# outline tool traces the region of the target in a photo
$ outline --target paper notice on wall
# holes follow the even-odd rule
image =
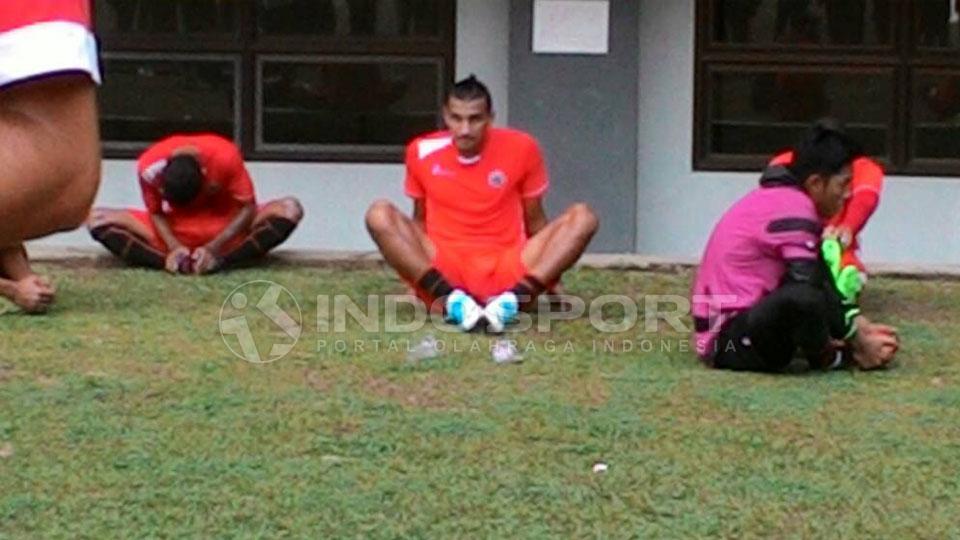
[[[533,9],[533,39],[532,48],[534,53],[557,54],[591,54],[600,55],[607,54],[609,49],[609,0],[534,0]]]

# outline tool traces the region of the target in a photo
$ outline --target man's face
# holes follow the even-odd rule
[[[492,122],[493,116],[484,99],[461,100],[454,97],[450,97],[443,109],[443,117],[447,128],[452,134],[454,143],[460,154],[465,157],[472,157],[477,155],[481,150],[485,141],[487,130]]]
[[[842,170],[832,176],[812,175],[805,183],[807,192],[813,200],[819,215],[825,219],[832,217],[841,211],[845,200],[848,196],[851,177],[851,170],[849,166],[845,166]]]

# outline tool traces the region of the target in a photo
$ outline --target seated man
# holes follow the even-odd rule
[[[294,197],[275,200],[258,207],[255,201],[253,183],[244,165],[239,149],[230,141],[214,134],[172,135],[144,151],[138,161],[138,175],[146,210],[93,209],[88,225],[91,235],[113,253],[130,264],[177,273],[206,274],[237,265],[260,257],[287,239],[302,218],[303,210]]]
[[[794,151],[794,158],[788,166],[772,165],[763,172],[760,187],[740,199],[723,215],[711,234],[692,290],[696,352],[707,365],[722,369],[776,372],[788,367],[798,346],[812,367],[831,368],[851,360],[864,369],[880,367],[892,360],[899,343],[894,329],[868,321],[856,306],[856,290],[843,281],[836,255],[830,257],[830,266],[821,254],[822,222],[840,211],[849,188],[850,165],[860,155],[856,145],[840,132],[816,125]]]
[[[878,206],[883,184],[884,171],[878,163],[866,156],[860,156],[853,161],[851,168],[850,196],[846,199],[840,212],[826,221],[825,237],[836,238],[842,249],[841,266],[853,266],[865,277],[866,270],[858,255],[859,245],[858,236]],[[793,151],[788,151],[778,155],[771,160],[770,165],[789,165],[793,159]],[[825,127],[840,130],[833,120],[825,120],[821,122]]]
[[[406,280],[415,286],[421,299],[444,306],[446,317],[463,330],[471,330],[484,318],[490,331],[499,332],[515,318],[520,308],[530,304],[536,296],[560,279],[562,273],[578,260],[598,227],[597,217],[585,204],[574,204],[552,222],[548,222],[541,202],[549,183],[539,147],[530,135],[516,130],[492,127],[493,113],[491,97],[485,85],[472,76],[455,84],[448,92],[442,114],[448,131],[428,134],[414,140],[407,148],[405,192],[414,200],[413,218],[407,217],[388,201],[375,201],[366,214],[366,225],[387,262]]]
[[[23,242],[55,232],[73,229],[82,223],[94,198],[100,177],[100,153],[95,88],[100,80],[95,39],[91,31],[91,8],[89,0],[6,0],[0,3],[0,217],[0,294],[31,314],[45,311],[54,299],[55,289],[48,280],[36,275],[30,268]]]

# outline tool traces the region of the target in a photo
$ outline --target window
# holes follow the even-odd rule
[[[849,132],[892,173],[960,175],[960,21],[956,0],[697,0],[696,90],[694,168],[702,170],[758,170],[772,154],[795,142],[812,121],[824,116],[834,116],[845,123]]]
[[[455,0],[120,0],[95,1],[97,34],[101,38],[104,81],[100,94],[101,128],[107,157],[133,157],[155,140],[175,132],[212,131],[237,141],[247,158],[268,160],[363,161],[401,161],[403,145],[417,134],[436,129],[443,91],[453,74]]]

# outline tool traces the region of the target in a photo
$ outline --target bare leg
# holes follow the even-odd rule
[[[119,226],[137,235],[146,240],[153,240],[154,236],[153,231],[131,215],[130,212],[124,209],[100,208],[94,208],[91,212],[86,224],[89,230],[102,226],[109,225],[114,225]]]
[[[564,271],[573,266],[583,253],[598,228],[599,222],[592,210],[586,204],[578,203],[571,206],[557,218],[549,223],[535,235],[529,239],[521,255],[530,275],[544,284],[549,284],[558,280]]]
[[[251,228],[256,228],[256,226],[265,220],[272,217],[279,217],[293,222],[298,224],[302,220],[304,213],[302,206],[298,199],[291,197],[286,197],[268,202],[263,207],[259,209],[252,223]]]
[[[131,265],[157,269],[165,268],[168,251],[164,249],[158,249],[155,244],[160,244],[151,229],[137,219],[127,210],[118,209],[96,208],[91,213],[87,222],[87,226],[92,237],[103,245],[112,253]]]
[[[0,247],[18,246],[25,240],[76,227],[86,218],[99,183],[100,171],[100,149],[94,84],[85,76],[59,76],[40,81],[22,84],[0,92],[0,217]]]
[[[388,201],[379,200],[373,203],[366,213],[366,224],[373,240],[377,244],[387,263],[399,273],[402,277],[417,283],[431,268],[436,251],[434,246],[422,228]]]

